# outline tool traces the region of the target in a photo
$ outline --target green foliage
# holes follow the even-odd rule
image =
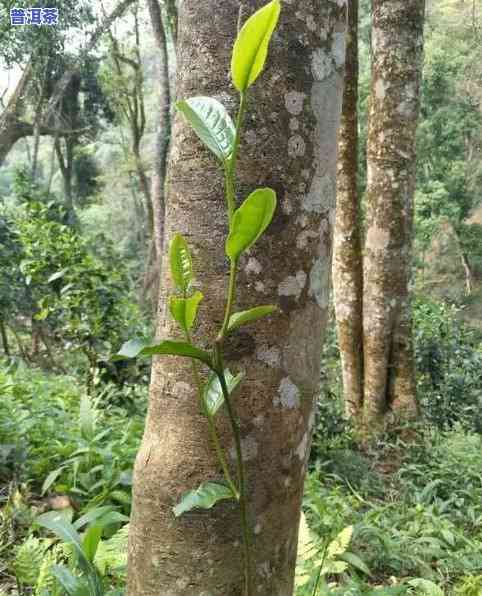
[[[41,541],[33,536],[29,536],[28,539],[16,548],[13,568],[16,577],[20,584],[35,585],[48,545],[45,541]]]
[[[265,188],[254,191],[242,204],[234,213],[229,235],[226,242],[226,255],[233,261],[237,261],[242,253],[252,247],[270,224],[276,208],[276,193],[271,189]]]
[[[217,503],[222,500],[233,499],[235,496],[229,487],[218,483],[210,482],[205,482],[199,486],[196,490],[189,491],[173,509],[175,516],[178,517],[187,512],[197,508],[210,509]]]
[[[218,375],[212,372],[204,388],[203,398],[205,410],[208,416],[214,417],[219,410],[224,405],[225,400],[221,384]],[[224,374],[229,395],[233,393],[236,388],[241,382],[244,377],[244,373],[233,376],[229,369],[225,369]]]
[[[177,290],[184,295],[190,290],[193,279],[192,260],[190,251],[186,241],[181,234],[175,234],[171,242],[169,255],[170,259],[171,276],[175,284]]]
[[[57,205],[45,202],[45,197],[33,186],[24,174],[19,173],[15,183],[16,208],[5,209],[5,227],[0,229],[8,229],[5,248],[0,254],[0,278],[11,286],[13,290],[5,292],[0,300],[0,318],[11,321],[13,317],[32,319],[46,337],[80,351],[87,357],[89,366],[94,366],[102,353],[109,353],[120,344],[120,328],[126,325],[136,328],[135,309],[126,297],[126,288],[129,284],[125,269],[120,261],[115,258],[112,248],[105,245],[103,259],[90,252],[89,242],[70,226],[64,223],[65,215]],[[16,273],[12,274],[12,259]]]
[[[198,360],[212,368],[213,364],[210,356],[208,352],[199,349],[186,342],[166,340],[159,343],[151,344],[137,340],[131,340],[122,346],[117,357],[133,358],[138,357],[149,357],[155,355],[165,355],[186,357]]]
[[[457,422],[470,430],[482,431],[482,422],[480,416],[481,401],[480,388],[480,372],[482,368],[482,348],[478,334],[458,320],[456,308],[425,299],[419,299],[414,306],[415,354],[420,400],[424,413],[428,420],[443,429],[451,428]]]
[[[480,34],[475,30],[468,32],[466,26],[466,18],[460,15],[466,8],[453,4],[445,15],[442,7],[438,8],[430,18],[427,32],[422,100],[422,116],[418,134],[417,191],[415,205],[416,238],[419,250],[429,249],[432,241],[440,230],[449,227],[454,234],[455,246],[458,252],[464,252],[471,257],[482,252],[480,229],[467,221],[472,212],[480,203],[479,187],[482,181],[482,164],[480,150],[480,141],[482,137],[482,119],[479,107],[480,99],[480,80],[473,65],[480,62]],[[451,23],[449,36],[443,27]]]
[[[228,332],[233,331],[243,325],[252,323],[264,317],[274,313],[279,309],[274,305],[267,305],[265,306],[261,306],[245,311],[234,313],[231,315],[228,326]]]
[[[354,526],[350,551],[364,563],[373,576],[366,575],[366,570],[345,558],[344,562],[350,564],[341,573],[327,576],[329,591],[320,593],[338,594],[393,593],[410,593],[455,594],[466,578],[476,578],[482,563],[482,523],[480,467],[482,463],[481,439],[478,435],[468,434],[458,429],[445,433],[434,429],[410,445],[399,442],[394,443],[387,437],[366,453],[351,449],[338,450],[336,440],[328,451],[332,464],[319,460],[308,477],[305,492],[305,510],[309,525],[310,540],[326,545],[329,536],[335,536],[348,526]],[[311,582],[315,581],[317,570],[309,565]],[[317,558],[314,549],[308,552],[308,560]],[[377,478],[375,491],[373,481],[366,481],[369,476]],[[306,562],[299,567],[302,574],[306,569]],[[300,589],[299,596],[312,593]],[[398,586],[388,587],[394,581]]]
[[[195,322],[199,305],[203,298],[202,292],[197,291],[190,298],[180,298],[173,296],[170,299],[169,305],[172,318],[177,321],[185,332],[189,332],[192,328]]]
[[[16,372],[8,373],[0,370],[0,384],[3,398],[0,402],[0,478],[7,480],[15,476],[20,481],[30,480],[32,487],[39,492],[48,493],[53,491],[70,495],[79,505],[92,507],[107,504],[119,505],[124,512],[129,513],[130,499],[131,471],[138,443],[143,427],[143,420],[139,413],[128,415],[124,409],[107,404],[101,409],[101,396],[94,401],[77,390],[78,381],[71,377],[52,376],[32,370],[28,371],[21,367]],[[139,392],[136,398],[142,412],[146,398],[144,389],[144,396]]]
[[[182,112],[200,139],[216,156],[224,164],[232,155],[236,133],[236,130],[231,118],[222,104],[213,98],[205,97],[197,97],[179,101],[176,105],[177,109]]]
[[[299,540],[296,585],[299,589],[300,594],[308,594],[315,596],[325,593],[329,586],[326,580],[327,576],[339,575],[344,573],[350,565],[368,576],[372,574],[361,558],[348,551],[353,532],[353,528],[349,526],[340,531],[332,540],[324,543],[311,533],[304,514],[302,514],[299,533]]]
[[[243,26],[236,40],[233,50],[231,68],[232,78],[235,88],[241,93],[245,92],[256,80],[263,70],[267,57],[269,44],[273,33],[277,25],[281,7],[279,0],[273,0],[250,17]]]

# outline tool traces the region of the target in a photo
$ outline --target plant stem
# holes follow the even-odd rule
[[[231,224],[236,205],[235,194],[235,173],[236,165],[240,142],[240,137],[243,120],[246,107],[246,95],[243,93],[240,94],[240,103],[236,121],[236,130],[232,154],[229,160],[225,164],[225,181],[226,195],[228,210],[228,216],[229,224]]]
[[[252,576],[251,545],[251,541],[247,511],[247,496],[245,476],[245,470],[242,453],[239,422],[232,406],[226,381],[223,366],[221,366],[221,371],[217,373],[221,386],[234,438],[236,455],[239,487],[239,498],[240,518],[243,535],[245,567],[245,592],[246,596],[251,596],[254,594]],[[222,355],[218,352],[219,363],[222,365]]]
[[[219,462],[222,468],[225,480],[238,501],[240,500],[240,493],[234,482],[233,482],[219,438],[215,423],[211,415],[206,410],[203,398],[203,390],[198,368],[197,362],[191,359],[194,380],[197,388],[200,405],[202,411],[205,412],[208,422],[211,439],[213,445]],[[188,343],[192,343],[191,337],[189,331],[185,331],[186,339]]]
[[[245,596],[254,596],[254,592],[252,572],[252,550],[247,508],[247,496],[245,476],[245,469],[242,454],[240,431],[240,425],[231,402],[224,372],[223,351],[223,344],[227,333],[230,318],[235,299],[237,274],[237,260],[231,260],[229,286],[223,324],[216,341],[215,349],[216,373],[220,382],[234,439],[236,456],[239,493],[239,499],[240,521],[243,535],[245,584]],[[225,182],[229,227],[231,227],[236,205],[235,174],[242,126],[246,105],[246,93],[240,93],[240,103],[236,123],[236,131],[231,158],[225,164]]]
[[[221,341],[224,339],[227,333],[230,318],[235,298],[236,287],[237,273],[237,261],[231,261],[230,270],[229,286],[224,318],[222,327],[218,337]]]

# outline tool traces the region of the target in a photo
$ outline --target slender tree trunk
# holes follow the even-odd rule
[[[23,345],[22,341],[19,335],[16,331],[14,326],[13,325],[9,326],[9,327],[15,339],[21,356],[26,362],[30,361],[30,358],[28,352]]]
[[[169,68],[169,59],[166,33],[158,0],[147,0],[154,37],[158,48],[159,72],[159,112],[158,129],[156,135],[155,157],[153,166],[152,187],[150,195],[151,202],[152,227],[154,243],[154,251],[149,259],[146,271],[145,288],[149,277],[154,308],[157,309],[160,288],[161,270],[161,262],[164,234],[165,203],[167,164],[171,134],[171,98]],[[172,34],[176,36],[177,13],[172,13],[175,5],[172,1],[168,7],[168,18],[171,22]]]
[[[473,286],[473,280],[474,274],[470,263],[469,258],[462,245],[461,238],[461,233],[457,230],[456,226],[452,225],[451,227],[454,237],[457,248],[461,261],[462,267],[464,271],[465,283],[465,292],[468,297],[472,294]]]
[[[0,165],[2,164],[11,149],[18,140],[24,136],[22,133],[22,126],[19,119],[23,112],[25,96],[32,77],[32,63],[29,61],[23,72],[14,92],[0,117]]]
[[[268,66],[250,98],[238,180],[240,200],[256,187],[268,185],[277,190],[280,204],[274,221],[265,237],[242,263],[237,310],[272,301],[280,305],[282,313],[233,336],[228,352],[231,370],[248,372],[236,398],[249,486],[249,524],[255,546],[256,593],[265,596],[292,596],[300,507],[320,379],[320,353],[328,314],[332,236],[336,183],[337,134],[341,105],[346,19],[344,3],[307,0],[301,4],[284,2],[280,27],[272,42]],[[235,504],[227,502],[207,511],[195,511],[176,520],[171,509],[185,491],[197,487],[202,481],[222,478],[209,442],[206,418],[200,414],[189,362],[179,359],[160,359],[154,362],[146,429],[136,462],[129,544],[128,595],[133,596],[242,596],[244,583],[239,515]],[[169,174],[165,245],[177,231],[186,236],[193,248],[199,286],[206,296],[196,343],[203,345],[208,336],[212,341],[222,319],[228,268],[223,252],[226,221],[222,178],[217,164],[180,117],[175,122]],[[179,13],[178,96],[213,95],[221,99],[233,113],[237,106],[228,86],[228,71],[240,4],[239,0],[183,0]],[[167,257],[164,252],[159,337],[180,337],[167,312],[166,299],[171,287]],[[222,441],[230,452],[232,443],[225,419],[220,422]],[[263,4],[257,0],[243,1],[246,17]]]
[[[0,336],[2,341],[3,349],[4,353],[7,357],[10,356],[10,352],[7,333],[5,325],[3,319],[0,319]]]
[[[50,165],[48,181],[46,191],[47,198],[50,196],[55,170],[56,150],[56,144],[58,140],[58,137],[54,137],[52,141],[52,148],[50,160]]]
[[[419,112],[423,46],[424,0],[373,0],[373,61],[368,143],[367,234],[365,247],[363,311],[365,376],[364,381],[364,412],[366,424],[373,428],[373,423],[379,422],[390,409],[398,416],[416,413],[416,404],[409,297],[412,236],[412,204],[415,185],[415,139]]]
[[[473,273],[467,253],[461,251],[461,260],[464,271],[465,277],[466,295],[469,296],[472,294],[473,288]]]
[[[66,151],[64,156],[60,139],[56,139],[55,144],[55,149],[63,183],[64,197],[65,202],[69,216],[69,221],[75,222],[76,218],[72,185],[74,150],[75,141],[71,143],[67,138],[65,141],[65,147]]]
[[[363,349],[362,304],[363,282],[361,234],[361,212],[357,184],[358,162],[358,115],[357,111],[358,93],[358,0],[349,0],[349,32],[347,38],[347,48],[342,116],[339,137],[339,148],[337,186],[337,202],[334,238],[334,251],[333,278],[338,339],[341,357],[345,402],[347,413],[351,416],[356,416],[362,411],[363,399]]]
[[[171,101],[169,81],[169,65],[166,36],[158,0],[147,0],[153,32],[158,50],[159,70],[159,117],[153,171],[151,196],[153,217],[153,228],[156,252],[156,260],[154,265],[160,272],[161,258],[163,246],[165,208],[165,190],[167,162],[171,133]]]

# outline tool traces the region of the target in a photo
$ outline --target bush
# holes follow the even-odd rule
[[[482,349],[480,339],[475,331],[471,330],[457,319],[457,309],[444,304],[424,299],[416,302],[414,306],[414,329],[415,357],[417,372],[418,392],[424,415],[430,422],[442,429],[449,429],[459,422],[465,429],[478,432],[482,431],[481,409],[482,405]]]

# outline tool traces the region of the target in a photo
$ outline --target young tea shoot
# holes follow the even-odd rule
[[[223,104],[213,98],[200,96],[179,101],[176,106],[191,126],[199,138],[218,160],[224,172],[226,205],[229,231],[225,244],[225,252],[230,264],[230,272],[223,323],[212,343],[209,352],[194,346],[191,337],[203,296],[201,292],[193,290],[194,273],[190,249],[185,239],[178,233],[172,238],[169,251],[171,276],[177,293],[169,299],[170,314],[179,325],[183,335],[182,341],[169,339],[154,344],[133,340],[125,343],[117,356],[130,358],[157,355],[183,356],[191,359],[193,377],[197,387],[200,406],[207,419],[211,440],[224,475],[223,483],[209,480],[185,494],[173,510],[175,517],[195,508],[213,508],[220,500],[233,499],[238,502],[243,536],[245,589],[246,596],[254,596],[254,584],[252,558],[252,533],[248,520],[248,508],[245,464],[242,457],[239,420],[232,400],[233,394],[244,378],[244,372],[233,373],[224,366],[224,344],[228,335],[240,327],[272,314],[278,309],[275,305],[264,305],[240,312],[233,312],[236,297],[238,264],[242,254],[253,246],[271,223],[276,207],[276,193],[270,188],[255,189],[237,208],[236,193],[236,170],[245,111],[247,94],[262,72],[267,58],[270,40],[278,22],[280,11],[280,0],[273,0],[251,16],[240,30],[234,45],[231,64],[231,75],[234,86],[239,93],[239,109],[235,124]],[[215,424],[215,418],[224,406],[228,416],[236,454],[236,479],[231,475]],[[211,372],[206,382],[202,378],[200,364],[208,367]]]

